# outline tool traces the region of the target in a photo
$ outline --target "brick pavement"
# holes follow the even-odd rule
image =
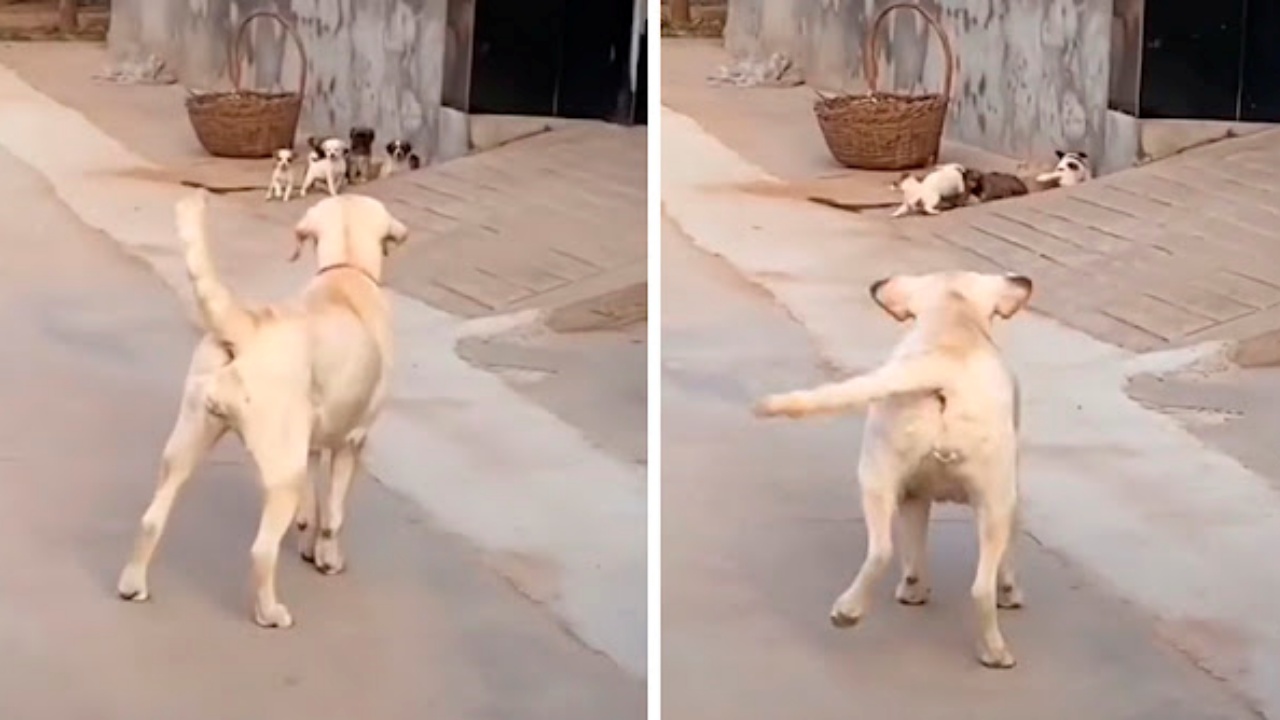
[[[1076,188],[1062,189],[955,211],[936,218],[913,218],[895,222],[894,229],[906,240],[941,242],[968,252],[977,265],[1028,273],[1038,284],[1032,308],[1101,339],[1139,352],[1209,340],[1242,340],[1280,329],[1280,131],[1268,131],[1251,137],[1227,141],[1140,168],[1117,173]]]
[[[587,314],[605,315],[599,325],[645,318],[646,256],[646,130],[593,123],[571,125],[489,151],[363,186],[353,191],[379,198],[413,231],[412,240],[388,269],[389,286],[454,314],[471,317],[535,307],[570,308],[579,316],[584,302],[593,306]],[[263,204],[257,195],[244,198],[281,223],[294,222],[302,206],[297,202]],[[573,325],[591,325],[578,317]]]

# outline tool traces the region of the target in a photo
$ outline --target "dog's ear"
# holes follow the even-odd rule
[[[319,137],[315,136],[308,137],[306,142],[309,148],[314,151],[318,151],[320,146],[321,141]]]
[[[389,155],[393,155],[395,147],[395,143],[396,142],[392,141],[387,143],[385,147],[386,153]]]
[[[1088,155],[1084,152],[1076,152],[1075,155],[1079,158],[1083,160],[1088,160]]]
[[[384,256],[389,256],[391,249],[404,243],[408,238],[408,228],[393,216],[388,213],[388,227],[387,232],[382,241],[382,252]]]
[[[909,279],[901,276],[893,276],[873,282],[868,289],[873,300],[892,317],[899,322],[904,322],[914,317],[914,313],[910,310]]]
[[[1000,277],[1001,287],[994,308],[994,313],[1005,319],[1009,318],[1025,307],[1031,296],[1033,289],[1033,283],[1029,277],[1011,273]]]
[[[1058,159],[1060,160],[1067,154],[1063,151],[1059,150],[1055,150],[1055,154]]]

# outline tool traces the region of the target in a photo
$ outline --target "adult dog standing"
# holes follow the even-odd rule
[[[374,199],[355,195],[327,198],[310,208],[295,228],[297,260],[306,242],[315,243],[318,265],[316,274],[294,301],[248,309],[219,281],[206,244],[206,193],[202,191],[177,203],[176,217],[189,275],[207,332],[196,349],[188,371],[179,415],[164,450],[158,487],[143,517],[132,555],[119,580],[118,591],[123,599],[141,601],[149,598],[147,571],[179,490],[212,447],[230,429],[241,437],[257,467],[265,497],[260,526],[251,551],[256,596],[255,621],[264,627],[289,627],[294,620],[277,596],[275,581],[280,542],[296,518],[303,555],[325,574],[340,572],[345,565],[338,541],[344,518],[346,497],[371,426],[383,402],[393,359],[389,307],[379,283],[384,255],[407,239],[407,228]],[[330,452],[330,480],[326,501],[320,508],[308,474],[309,455],[314,449]]]
[[[1014,316],[1029,300],[1033,284],[1026,277],[956,272],[917,276],[894,276],[871,285],[873,299],[899,322],[916,321],[883,366],[862,376],[812,389],[765,397],[755,409],[759,415],[797,417],[869,405],[858,472],[868,536],[868,554],[850,587],[835,601],[830,618],[837,627],[854,626],[865,614],[872,591],[892,560],[892,520],[900,509],[903,521],[902,577],[895,595],[900,602],[912,605],[926,603],[929,593],[926,560],[928,522],[932,502],[961,502],[975,507],[979,534],[979,560],[971,591],[980,621],[979,659],[988,668],[1009,668],[1016,663],[997,625],[997,607],[1021,607],[1022,593],[1016,582],[1011,550],[1018,520],[1017,435],[1019,421],[1017,385],[990,336],[992,320]]]

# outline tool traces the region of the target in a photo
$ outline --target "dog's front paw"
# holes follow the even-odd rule
[[[783,416],[795,418],[803,414],[804,402],[794,394],[769,395],[758,401],[753,408],[754,414],[758,417],[772,417]]]
[[[1024,596],[1021,587],[1015,584],[1003,584],[998,588],[997,599],[997,607],[1004,609],[1017,609],[1023,607],[1024,603]]]
[[[916,606],[926,604],[930,596],[930,587],[915,576],[908,575],[902,578],[895,591],[895,597],[898,602],[905,605]]]
[[[290,628],[293,624],[293,619],[287,607],[279,602],[268,606],[259,605],[255,607],[255,622],[260,626],[266,628]]]
[[[149,599],[149,594],[145,570],[131,564],[124,569],[118,581],[117,590],[119,597],[125,600],[136,602],[143,602]]]
[[[1008,669],[1013,668],[1016,664],[1016,660],[1006,646],[1002,645],[992,648],[981,648],[979,654],[979,659],[982,665],[990,669]]]
[[[864,604],[861,600],[846,593],[837,599],[830,611],[829,618],[832,625],[837,628],[848,628],[857,625],[862,618],[865,612]]]
[[[336,536],[330,534],[327,538],[322,530],[320,537],[317,541],[315,546],[314,565],[319,572],[326,575],[335,575],[341,573],[345,568],[345,560]]]

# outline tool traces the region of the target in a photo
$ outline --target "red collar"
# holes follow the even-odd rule
[[[316,277],[332,270],[341,269],[348,269],[356,271],[362,275],[372,283],[377,286],[381,286],[379,280],[362,268],[353,265],[348,263],[338,263],[321,268],[316,273]]]

